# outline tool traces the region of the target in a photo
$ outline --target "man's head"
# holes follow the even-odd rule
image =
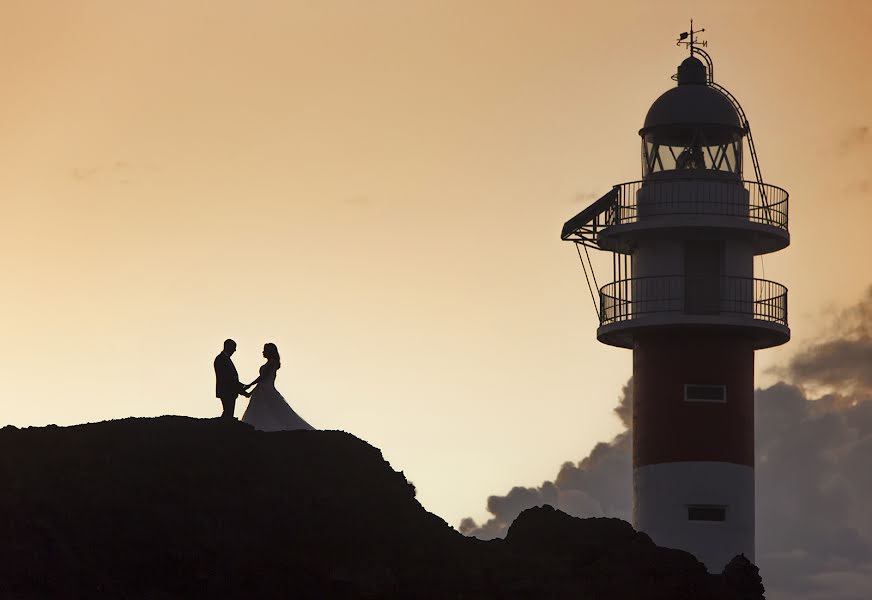
[[[235,352],[237,345],[235,341],[231,339],[227,339],[224,343],[224,353],[230,356]]]

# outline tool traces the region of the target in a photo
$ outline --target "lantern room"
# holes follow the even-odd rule
[[[706,67],[698,58],[690,56],[680,64],[676,78],[678,85],[658,97],[650,108],[639,133],[642,138],[642,166],[644,179],[696,175],[742,179],[742,141],[746,131],[732,102],[723,94],[709,85]]]

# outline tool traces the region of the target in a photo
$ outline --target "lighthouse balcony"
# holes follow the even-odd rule
[[[701,328],[727,329],[749,336],[757,349],[772,347],[787,342],[791,336],[787,321],[787,287],[772,281],[748,277],[693,275],[677,275],[628,278],[609,283],[600,289],[599,317],[601,322],[596,335],[600,341],[614,346],[632,348],[634,336],[640,332],[654,329]]]
[[[564,225],[562,238],[600,249],[629,254],[639,239],[651,235],[662,235],[667,231],[705,230],[719,237],[742,237],[750,240],[755,254],[764,254],[782,249],[789,245],[788,216],[788,192],[777,186],[724,176],[682,176],[648,179],[620,184]]]

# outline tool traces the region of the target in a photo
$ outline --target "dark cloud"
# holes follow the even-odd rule
[[[75,168],[71,171],[71,175],[75,180],[80,181],[87,181],[92,179],[95,177],[99,170],[97,167],[90,167],[88,168]]]
[[[344,202],[349,205],[360,207],[366,207],[372,205],[372,199],[367,196],[362,194],[351,196],[344,199]]]
[[[632,431],[632,403],[633,399],[632,394],[632,377],[623,388],[619,400],[619,404],[612,410],[628,431]]]
[[[842,157],[857,156],[863,160],[868,159],[872,145],[872,128],[868,125],[858,125],[844,131],[841,136],[838,142],[838,152]],[[872,181],[867,176],[850,182],[846,185],[846,192],[850,195],[866,195],[872,192]],[[861,171],[861,174],[866,174]]]
[[[872,128],[868,125],[858,125],[845,131],[839,141],[839,149],[842,154],[847,154],[872,145]]]
[[[464,534],[486,539],[504,536],[508,527],[520,513],[527,508],[549,504],[572,515],[582,517],[610,516],[630,520],[631,514],[632,483],[629,475],[631,468],[631,438],[628,430],[620,434],[609,443],[598,443],[584,459],[577,463],[567,462],[563,464],[553,482],[545,482],[537,488],[514,487],[504,496],[490,496],[487,500],[487,510],[494,516],[479,526],[470,518],[463,519],[458,529]],[[632,387],[629,382],[624,388],[615,412],[627,428],[631,426]]]
[[[789,363],[783,374],[792,381],[805,385],[822,385],[843,390],[854,390],[872,393],[872,288],[870,288],[862,300],[854,306],[844,311],[832,322],[829,333],[825,333],[820,340],[801,350]]]
[[[856,600],[872,598],[872,513],[869,509],[872,489],[872,288],[860,303],[834,318],[830,336],[799,351],[783,372],[792,383],[783,382],[756,392],[757,563],[765,580],[768,600]],[[465,518],[461,532],[487,538],[502,536],[513,519],[525,508],[550,503],[575,516],[585,517],[606,514],[629,520],[631,497],[631,387],[625,387],[615,412],[628,429],[610,442],[598,444],[581,462],[564,464],[553,482],[546,482],[537,488],[514,488],[506,496],[491,496],[486,504],[493,517],[480,526]],[[810,397],[803,386],[826,385],[834,391],[818,397]]]
[[[846,186],[846,191],[852,195],[864,195],[872,193],[872,179],[867,178],[863,178]]]
[[[77,181],[82,183],[86,183],[98,181],[103,182],[108,181],[124,183],[130,183],[130,176],[134,169],[133,165],[125,161],[119,160],[106,165],[102,165],[86,167],[77,167],[72,169],[71,174],[72,178]]]
[[[862,588],[848,585],[842,574],[872,570],[872,523],[867,500],[872,497],[872,473],[868,467],[872,458],[872,403],[868,397],[847,397],[832,395],[812,400],[797,386],[780,383],[757,393],[757,562],[769,590],[768,598],[827,598],[834,600],[872,597],[872,579]]]
[[[602,196],[604,192],[589,191],[576,194],[572,201],[573,204],[582,204],[586,205],[591,203],[598,199]]]

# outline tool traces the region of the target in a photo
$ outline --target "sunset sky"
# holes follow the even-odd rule
[[[765,180],[790,191],[791,248],[765,259],[765,277],[789,286],[792,342],[757,355],[757,384],[770,384],[793,354],[824,334],[825,316],[857,301],[872,281],[869,226],[872,221],[872,36],[872,2],[644,2],[389,0],[353,1],[207,0],[7,0],[0,5],[0,223],[1,423],[25,426],[168,414],[210,417],[220,414],[211,363],[227,336],[240,344],[234,359],[245,382],[255,378],[264,341],[276,342],[284,360],[276,385],[296,410],[317,428],[346,430],[373,444],[414,483],[424,506],[456,526],[463,516],[484,517],[487,495],[551,478],[562,461],[580,458],[622,429],[611,411],[631,372],[631,353],[597,344],[595,316],[575,250],[558,238],[562,223],[618,183],[641,178],[638,130],[652,101],[667,88],[686,51],[673,43],[692,18],[705,29],[717,79],[740,99],[751,122]],[[601,284],[610,277],[605,256],[599,258]]]

